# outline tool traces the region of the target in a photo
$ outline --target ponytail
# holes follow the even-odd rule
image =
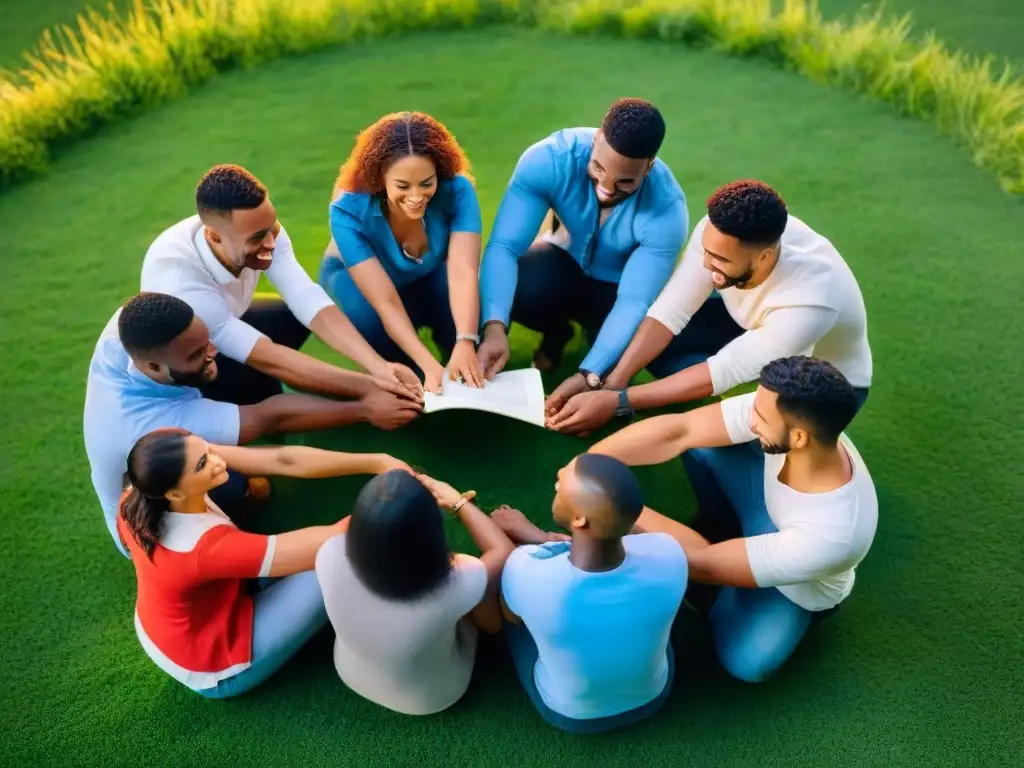
[[[170,511],[170,501],[164,497],[155,498],[146,496],[133,486],[129,490],[121,508],[121,515],[136,541],[150,560],[161,534],[166,513]]]

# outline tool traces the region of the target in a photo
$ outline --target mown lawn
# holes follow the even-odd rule
[[[695,765],[1010,765],[1021,744],[1021,557],[1020,411],[1013,396],[1021,370],[1018,325],[1024,209],[927,125],[894,117],[886,108],[754,64],[677,48],[496,31],[453,35],[425,34],[350,47],[221,77],[181,101],[109,128],[61,158],[52,172],[0,197],[0,215],[8,246],[0,336],[3,345],[0,480],[4,501],[0,652],[4,668],[2,765]],[[526,145],[558,127],[596,123],[610,100],[625,93],[653,99],[665,112],[670,131],[663,156],[681,180],[695,218],[715,185],[752,175],[778,186],[794,213],[830,237],[854,268],[866,295],[877,374],[870,402],[850,431],[872,470],[882,506],[876,547],[860,568],[854,596],[804,646],[776,680],[754,688],[731,680],[716,666],[697,622],[680,622],[677,687],[660,717],[628,732],[583,741],[548,729],[531,709],[499,644],[485,646],[472,689],[458,706],[434,718],[404,718],[347,692],[334,674],[327,632],[264,688],[238,701],[205,703],[165,677],[140,651],[132,627],[133,573],[110,543],[89,479],[80,428],[85,373],[94,340],[114,307],[137,290],[141,255],[160,229],[190,213],[194,182],[213,162],[241,162],[266,181],[305,265],[314,271],[327,236],[326,207],[334,174],[359,128],[397,108],[428,110],[452,127],[472,158],[485,220],[490,222],[517,156]],[[355,428],[298,439],[349,450],[387,450],[461,486],[477,487],[486,506],[506,502],[546,521],[555,471],[585,444],[524,425],[486,417],[472,426],[464,414],[437,414],[395,434]],[[345,515],[359,481],[279,482],[274,503],[254,525],[277,530]],[[642,471],[652,506],[684,518],[693,507],[680,467],[674,463]],[[531,339],[519,333],[514,365],[528,364]],[[451,527],[453,546],[470,547],[462,530]]]

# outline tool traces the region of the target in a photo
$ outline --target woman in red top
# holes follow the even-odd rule
[[[208,497],[209,491],[227,481],[229,468],[248,476],[328,477],[355,474],[379,474],[396,468],[411,471],[404,463],[385,454],[349,454],[299,446],[256,448],[212,445],[185,430],[167,429],[151,432],[138,441],[128,456],[128,474],[131,484],[122,501],[117,527],[135,566],[138,588],[135,618],[136,631],[145,651],[161,669],[199,694],[209,698],[224,698],[245,693],[266,680],[328,621],[314,567],[316,555],[323,542],[347,528],[347,520],[270,536],[241,532]]]

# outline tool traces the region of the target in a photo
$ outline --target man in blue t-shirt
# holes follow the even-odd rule
[[[557,368],[573,331],[570,321],[580,323],[592,345],[577,373],[567,379],[549,398],[548,409],[555,414],[572,395],[600,388],[668,280],[686,240],[689,221],[684,193],[668,166],[657,157],[666,133],[664,120],[655,106],[641,99],[622,98],[611,105],[599,128],[584,127],[561,129],[526,149],[520,157],[498,210],[480,268],[483,339],[477,354],[487,379],[502,371],[509,357],[508,329],[512,320],[544,335],[533,364],[543,372]],[[538,239],[537,235],[548,212],[553,212],[553,229]]]
[[[571,542],[557,541],[525,519],[521,512],[504,507],[495,511],[491,517],[513,540],[521,544],[507,560],[502,576],[501,597],[507,640],[519,677],[533,703],[547,722],[573,733],[595,733],[636,723],[660,709],[672,685],[675,668],[668,635],[686,589],[688,569],[685,554],[677,541],[664,534],[629,534],[644,507],[640,485],[630,469],[619,460],[597,454],[583,454],[559,472],[553,508],[554,521],[571,533]]]

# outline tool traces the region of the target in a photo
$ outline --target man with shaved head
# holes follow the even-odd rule
[[[658,533],[629,534],[644,508],[641,486],[631,470],[620,460],[598,454],[584,454],[559,471],[552,511],[555,523],[571,533],[571,541],[558,540],[533,525],[518,511],[502,506],[491,517],[519,546],[507,560],[502,576],[501,597],[507,640],[520,680],[542,717],[552,725],[573,733],[594,733],[623,727],[644,719],[660,709],[672,684],[675,669],[668,636],[687,585],[687,561],[682,548],[673,537]]]

